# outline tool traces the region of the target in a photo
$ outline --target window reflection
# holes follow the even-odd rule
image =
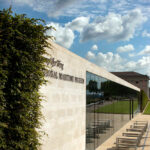
[[[126,123],[135,115],[139,112],[139,93],[136,91],[132,89],[126,87],[119,84],[106,79],[91,73],[87,72],[86,81],[86,150],[94,150],[113,134],[115,132],[118,130]]]

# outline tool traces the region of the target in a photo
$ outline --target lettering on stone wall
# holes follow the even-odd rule
[[[48,77],[49,77],[53,78],[58,79],[58,77],[57,72],[50,70],[49,70],[45,72],[45,76]]]
[[[60,68],[62,71],[64,69],[64,65],[61,61],[54,58],[50,58],[48,59],[49,61],[48,60],[47,65],[51,65],[51,67],[55,67],[53,66]]]
[[[79,83],[83,84],[84,83],[84,79],[82,78],[77,77],[70,75],[57,72],[52,70],[49,70],[45,72],[45,76],[48,77],[49,77],[61,80],[68,81],[72,82]],[[47,64],[47,65],[51,65],[51,67],[57,67],[61,69],[62,71],[64,68],[64,64],[59,60],[55,58],[49,58]]]
[[[49,71],[45,72],[45,76],[48,77],[49,77],[62,80],[73,82],[79,83],[83,84],[84,83],[84,79],[82,78],[77,77],[70,75],[57,72],[52,70],[47,70]]]

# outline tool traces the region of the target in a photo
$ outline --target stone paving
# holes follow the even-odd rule
[[[119,130],[114,134],[107,140],[95,150],[107,150],[109,148],[113,147],[117,137],[123,136],[122,135],[122,133],[126,131],[127,128],[130,128],[130,125],[132,125],[134,121],[148,121],[149,125],[148,124],[148,128],[145,134],[144,134],[142,139],[137,149],[138,150],[150,150],[150,127],[149,129],[150,125],[150,115],[144,115],[140,113],[141,114],[139,114],[136,116],[130,121],[126,124]]]

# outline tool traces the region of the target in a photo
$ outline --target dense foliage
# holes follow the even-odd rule
[[[150,102],[148,102],[144,111],[144,114],[149,115],[150,115]]]
[[[39,134],[36,130],[40,127],[40,123],[39,119],[41,118],[40,105],[41,107],[41,97],[38,91],[40,87],[45,81],[44,76],[45,66],[47,59],[42,56],[46,53],[45,51],[45,47],[49,47],[47,40],[50,37],[45,34],[47,30],[53,28],[45,26],[43,21],[36,19],[32,18],[28,18],[24,15],[12,15],[11,9],[0,11],[0,150],[37,150],[40,144],[39,139]]]
[[[90,80],[89,83],[86,88],[88,88],[86,89],[90,91],[88,92],[92,92],[97,93],[99,89],[98,88],[97,82],[92,80]]]
[[[104,93],[104,96],[109,96],[107,97],[112,96],[120,96],[124,97],[123,96],[127,97],[128,95],[128,99],[130,97],[135,97],[137,96],[137,92],[132,89],[129,88],[125,86],[123,86],[120,84],[110,81],[104,81],[106,82],[102,82],[101,87],[101,91],[105,92]]]
[[[146,94],[143,90],[141,90],[142,102],[142,112],[144,110],[146,106],[149,99],[148,98]]]

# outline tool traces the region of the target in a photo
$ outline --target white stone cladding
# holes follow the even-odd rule
[[[45,119],[41,122],[43,122],[42,130],[46,132],[47,135],[43,136],[41,149],[44,150],[85,150],[86,120],[86,71],[88,71],[95,74],[113,81],[118,83],[136,90],[140,92],[140,89],[125,81],[110,73],[102,68],[95,65],[80,57],[66,49],[53,42],[49,41],[51,44],[51,49],[47,49],[47,52],[54,58],[61,61],[64,65],[63,70],[57,66],[50,68],[55,71],[59,74],[60,73],[84,79],[84,84],[80,83],[69,81],[62,80],[49,77],[45,77],[48,81],[47,85],[42,86],[40,91],[45,99],[42,103],[42,113]]]

